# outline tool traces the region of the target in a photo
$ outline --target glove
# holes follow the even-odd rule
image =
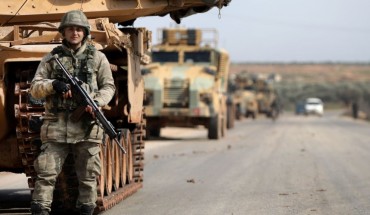
[[[61,94],[67,92],[69,90],[69,86],[64,82],[57,80],[56,80],[52,82],[53,89],[58,93]]]

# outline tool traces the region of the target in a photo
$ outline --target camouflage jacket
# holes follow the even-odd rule
[[[60,80],[61,76],[55,61],[49,61],[53,53],[48,53],[41,61],[39,65],[34,78],[31,84],[30,92],[32,96],[37,99],[45,99],[45,114],[43,118],[43,123],[40,134],[42,142],[52,142],[75,143],[83,141],[101,142],[103,134],[103,129],[99,127],[95,120],[86,117],[78,122],[71,122],[70,116],[74,109],[79,105],[77,99],[64,99],[53,90],[52,82],[57,79]],[[110,69],[110,65],[104,54],[95,50],[90,57],[93,63],[90,68],[85,65],[81,65],[81,57],[86,55],[87,44],[83,44],[75,53],[62,44],[63,54],[58,54],[61,61],[66,68],[73,76],[76,71],[82,71],[88,77],[88,81],[82,84],[82,85],[94,100],[101,106],[107,105],[113,96],[115,91],[114,80]]]

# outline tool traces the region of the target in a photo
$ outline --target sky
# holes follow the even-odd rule
[[[197,14],[183,19],[179,26],[169,16],[140,18],[134,23],[134,27],[145,27],[153,32],[153,44],[158,43],[157,34],[159,28],[176,27],[217,29],[219,37],[218,47],[229,51],[233,63],[250,62],[370,62],[370,0],[232,0],[228,7],[224,7],[220,12],[217,7],[203,14]]]

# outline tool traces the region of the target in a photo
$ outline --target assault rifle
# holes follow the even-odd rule
[[[96,117],[102,126],[104,130],[112,140],[117,143],[121,150],[126,154],[126,150],[124,148],[119,142],[117,138],[118,134],[116,133],[115,129],[112,124],[108,121],[102,112],[94,101],[89,95],[84,88],[81,87],[81,86],[83,82],[76,77],[73,77],[66,69],[60,61],[57,54],[54,54],[50,60],[54,59],[63,71],[64,74],[67,78],[72,89],[74,89],[74,92],[78,94],[78,96],[82,98],[84,104],[87,105],[91,106]]]

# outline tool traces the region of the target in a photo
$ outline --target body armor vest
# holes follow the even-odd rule
[[[95,62],[94,61],[94,56],[96,51],[95,47],[91,45],[87,45],[83,53],[76,56],[69,51],[65,49],[61,46],[54,48],[51,53],[53,55],[57,54],[61,62],[67,70],[72,76],[76,77],[83,82],[82,86],[90,95],[98,90],[97,86],[93,80],[92,81],[93,75]],[[72,99],[64,99],[58,94],[53,95],[52,101],[53,105],[52,112],[58,112],[68,110],[73,110],[82,105],[81,100],[76,93],[74,93],[72,88]],[[68,79],[64,76],[63,71],[57,64],[51,64],[52,69],[51,76],[52,79],[56,79],[64,82],[68,84]]]

